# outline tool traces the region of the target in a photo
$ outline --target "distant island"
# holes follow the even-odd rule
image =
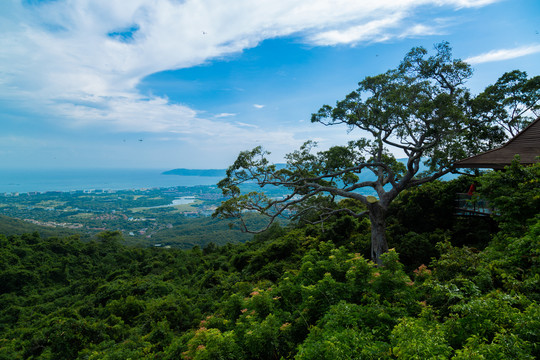
[[[215,177],[225,177],[226,173],[226,169],[188,169],[181,168],[177,169],[174,169],[163,172],[162,174],[167,175],[192,176],[196,176]]]
[[[162,174],[167,175],[192,176],[215,177],[226,177],[226,169],[190,169],[180,168],[178,169],[174,169],[162,172]],[[286,164],[282,163],[275,164],[277,169],[281,169],[286,168]]]

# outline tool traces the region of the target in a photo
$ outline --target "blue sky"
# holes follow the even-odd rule
[[[271,160],[278,162],[308,139],[315,139],[322,150],[362,135],[342,127],[331,128],[309,123],[309,117],[324,104],[333,104],[354,89],[364,76],[375,75],[397,66],[407,51],[416,46],[432,49],[435,43],[449,40],[455,57],[470,61],[476,72],[467,85],[476,94],[508,70],[520,69],[532,76],[540,75],[540,0],[332,0],[183,0],[1,0],[0,5],[0,168],[225,168],[233,162],[239,152],[261,144],[272,153]]]

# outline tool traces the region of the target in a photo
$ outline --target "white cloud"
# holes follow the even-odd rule
[[[498,0],[390,0],[384,1],[362,0],[310,0],[229,0],[127,0],[123,1],[93,0],[53,1],[32,6],[16,0],[4,0],[0,6],[0,98],[21,103],[21,108],[34,109],[43,116],[71,126],[96,126],[118,131],[173,132],[187,134],[215,135],[243,133],[235,124],[201,118],[202,114],[186,106],[172,103],[166,98],[140,95],[136,87],[144,77],[160,71],[190,67],[255,46],[264,39],[296,34],[306,42],[315,45],[354,44],[360,42],[384,41],[390,38],[432,34],[439,30],[432,25],[412,22],[409,17],[418,7],[433,6],[465,7],[484,6]],[[233,114],[222,113],[214,117],[225,118]],[[274,137],[279,138],[283,133],[275,131]],[[265,105],[253,104],[260,109]]]
[[[364,41],[384,41],[390,37],[386,34],[386,30],[391,27],[395,27],[403,18],[404,14],[396,13],[388,17],[370,21],[364,24],[359,25],[340,30],[332,30],[315,34],[308,38],[310,42],[319,45],[324,45],[351,44]]]
[[[439,35],[443,34],[442,29],[439,28],[439,26],[432,26],[421,24],[414,24],[409,27],[402,32],[399,36],[401,38],[415,37],[433,35]]]
[[[185,106],[169,103],[167,99],[156,97],[150,98],[122,97],[118,96],[110,98],[94,97],[86,102],[64,101],[54,106],[58,114],[63,116],[68,125],[72,127],[99,125],[105,125],[115,130],[120,131],[128,129],[135,132],[164,132],[189,133],[200,132],[204,134],[210,134],[208,120],[197,119],[197,112]]]
[[[254,107],[258,109],[261,109],[265,107],[265,105],[259,104],[253,104],[253,108]]]
[[[347,44],[353,45],[363,42],[381,42],[397,38],[403,39],[404,38],[443,34],[442,24],[409,24],[405,21],[405,14],[397,13],[386,18],[374,20],[357,26],[353,26],[345,29],[321,32],[308,37],[309,42],[321,46],[329,46]]]
[[[257,128],[259,127],[255,125],[242,122],[236,122],[234,123],[240,126],[255,128]]]
[[[222,113],[215,115],[216,118],[220,118],[229,117],[236,116],[236,114],[234,113]]]
[[[506,49],[492,50],[492,51],[468,58],[463,61],[473,64],[475,64],[507,60],[516,58],[540,52],[540,44],[531,44],[523,46],[510,49]]]
[[[480,7],[495,3],[498,2],[503,1],[505,0],[464,0],[450,1],[446,1],[442,0],[441,3],[446,4],[450,3],[455,6],[459,8]]]

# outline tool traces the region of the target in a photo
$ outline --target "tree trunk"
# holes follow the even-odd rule
[[[371,258],[378,266],[382,266],[381,257],[382,254],[388,251],[388,246],[386,238],[386,210],[376,203],[369,206],[369,216],[371,224]]]

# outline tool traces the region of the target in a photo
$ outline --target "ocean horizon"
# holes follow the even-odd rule
[[[64,192],[80,190],[122,190],[137,189],[164,188],[180,186],[215,185],[223,177],[205,176],[194,176],[164,175],[163,172],[171,169],[59,169],[55,170],[47,169],[35,169],[29,170],[11,169],[9,170],[0,170],[0,193],[17,193],[60,191]]]

